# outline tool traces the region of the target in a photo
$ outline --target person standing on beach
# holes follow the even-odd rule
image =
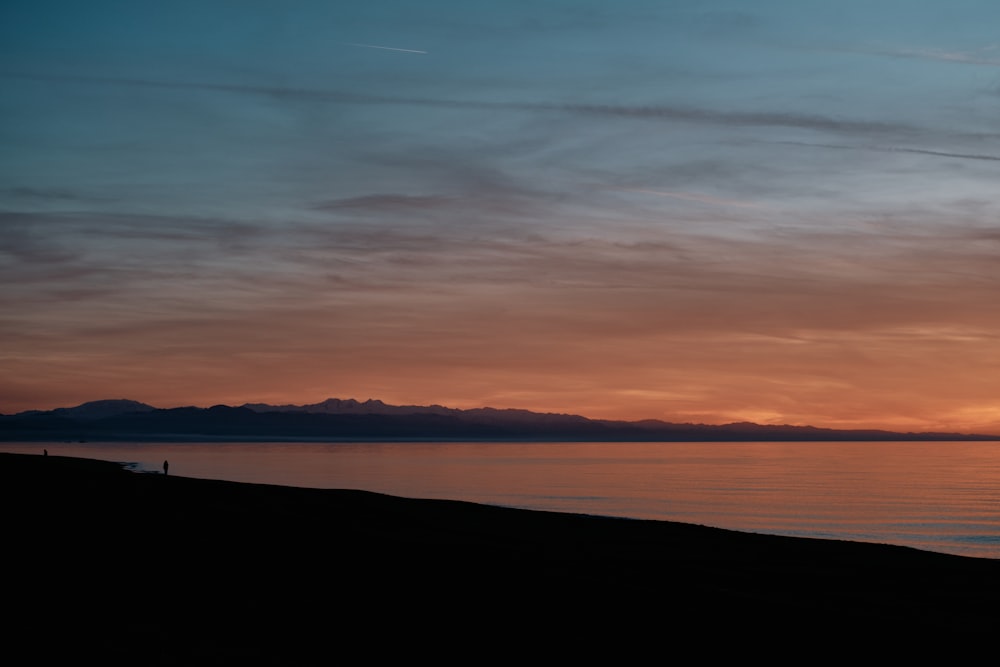
[[[163,471],[165,476],[168,474],[169,464],[167,460],[164,460],[163,465]]]

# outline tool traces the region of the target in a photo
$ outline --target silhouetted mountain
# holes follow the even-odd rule
[[[258,412],[293,412],[318,414],[393,415],[442,415],[474,420],[481,423],[504,424],[526,423],[565,424],[581,424],[594,421],[577,415],[532,412],[527,410],[486,408],[463,409],[449,408],[438,405],[424,406],[393,406],[376,399],[369,399],[363,402],[352,399],[341,399],[331,398],[319,403],[299,406],[293,405],[244,404],[242,407]]]
[[[15,417],[42,416],[57,416],[75,420],[86,421],[108,417],[129,412],[147,412],[157,409],[152,406],[136,401],[124,399],[107,399],[88,402],[74,407],[64,408],[59,408],[49,411],[32,410],[19,413]]]
[[[58,408],[52,411],[56,415],[79,420],[95,420],[131,412],[149,412],[157,409],[152,406],[140,402],[124,399],[112,399],[88,402],[72,408]]]
[[[95,401],[71,408],[0,415],[0,440],[143,440],[158,439],[217,440],[221,439],[260,440],[455,440],[590,441],[758,441],[919,440],[998,440],[998,436],[950,433],[902,433],[880,430],[842,430],[800,426],[736,423],[721,425],[692,424],[647,420],[633,422],[591,419],[577,415],[530,412],[526,410],[483,408],[464,410],[437,406],[391,406],[377,400],[329,399],[320,403],[303,406],[252,404],[235,407],[218,405],[207,408],[188,407],[161,409],[130,400]]]

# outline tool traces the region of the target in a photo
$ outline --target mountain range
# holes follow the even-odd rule
[[[864,429],[847,430],[791,425],[763,425],[745,422],[716,425],[668,422],[657,420],[625,421],[592,419],[577,415],[533,412],[527,410],[486,408],[458,409],[439,406],[395,406],[371,399],[365,401],[331,398],[319,403],[304,405],[245,404],[240,406],[184,407],[165,409],[126,399],[92,401],[73,407],[0,415],[0,441],[45,441],[68,440],[97,441],[143,440],[394,441],[491,440],[548,441],[801,441],[1000,440],[997,435],[927,432],[900,432]]]

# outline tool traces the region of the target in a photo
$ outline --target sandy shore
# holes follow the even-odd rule
[[[647,660],[650,651],[676,651],[681,644],[718,657],[743,655],[765,641],[771,658],[801,652],[801,641],[847,655],[860,649],[898,656],[900,646],[961,635],[966,649],[1000,628],[1000,560],[964,558],[890,546],[757,535],[668,522],[627,520],[497,508],[461,502],[405,499],[357,491],[296,489],[127,472],[111,462],[0,453],[0,474],[5,512],[6,605],[15,615],[13,638],[25,642],[43,664],[68,656],[125,664],[328,664],[363,654],[355,663],[422,656],[440,662],[477,662],[484,655],[528,661],[608,659],[620,664]]]

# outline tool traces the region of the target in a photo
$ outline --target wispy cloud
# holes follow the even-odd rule
[[[532,109],[558,110],[581,114],[656,120],[656,119],[726,126],[771,127],[786,127],[830,132],[868,134],[892,132],[916,133],[918,128],[901,123],[889,123],[876,121],[841,119],[817,115],[782,112],[754,112],[726,111],[665,105],[632,106],[622,105],[594,105],[568,104],[558,105],[537,104],[516,106]]]
[[[996,44],[973,51],[954,51],[934,48],[912,49],[901,48],[897,49],[879,49],[861,50],[861,52],[898,58],[906,58],[941,61],[959,64],[982,65],[994,67],[1000,67],[1000,58],[997,54],[998,48]]]
[[[389,194],[383,193],[335,199],[317,203],[311,207],[317,210],[360,210],[393,211],[433,209],[455,203],[459,198],[439,195],[421,195]]]
[[[90,195],[67,189],[59,188],[15,187],[0,188],[0,196],[10,199],[37,202],[55,202],[88,203],[107,202],[109,198]]]
[[[7,72],[0,76],[56,82],[152,87],[170,89],[212,90],[223,93],[263,95],[304,99],[335,104],[404,105],[473,110],[502,110],[559,113],[641,120],[656,120],[733,127],[784,127],[836,133],[871,135],[891,133],[924,134],[928,130],[903,123],[837,118],[820,115],[775,111],[723,111],[705,108],[657,104],[645,105],[552,103],[546,102],[513,102],[424,97],[402,97],[353,93],[320,89],[182,81],[168,81],[114,77],[35,74]]]
[[[614,188],[620,191],[646,194],[712,205],[741,208],[762,208],[761,204],[751,201],[710,196],[700,193],[688,192],[665,191],[643,188]]]
[[[1000,156],[985,154],[963,153],[943,151],[897,146],[865,145],[830,144],[811,142],[783,141],[766,142],[777,145],[784,145],[839,150],[854,150],[890,153],[906,153],[958,159],[989,161],[1000,161]]]

